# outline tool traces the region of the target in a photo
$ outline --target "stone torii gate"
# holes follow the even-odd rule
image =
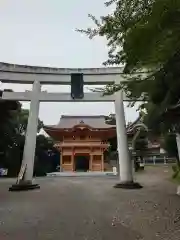
[[[56,93],[42,92],[40,87],[44,84],[59,85],[71,85],[71,76],[74,74],[82,74],[84,85],[103,85],[115,83],[120,83],[122,80],[122,69],[118,67],[106,68],[89,68],[77,69],[58,68],[40,67],[20,65],[16,65],[4,63],[0,63],[0,81],[4,83],[34,84],[33,85],[32,91],[18,92],[3,92],[2,99],[7,100],[30,101],[30,108],[27,128],[24,149],[22,165],[20,173],[20,179],[9,190],[13,191],[18,190],[23,190],[39,188],[38,184],[33,183],[33,173],[37,130],[38,123],[39,107],[40,102],[114,102],[115,104],[117,139],[120,170],[119,175],[120,179],[118,183],[115,187],[128,188],[137,188],[141,187],[138,183],[134,183],[133,176],[132,165],[129,152],[127,140],[125,116],[123,101],[128,99],[123,99],[123,93],[121,90],[110,96],[102,96],[102,93],[85,93],[81,99],[72,98],[71,93]]]

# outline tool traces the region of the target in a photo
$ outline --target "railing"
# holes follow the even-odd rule
[[[110,145],[108,143],[100,142],[89,142],[81,141],[83,142],[78,142],[74,141],[76,142],[64,142],[54,145],[57,146],[61,147],[66,146],[73,146],[71,147],[76,146],[89,146],[87,145],[94,146],[106,146]]]
[[[143,164],[147,165],[151,165],[166,164],[171,164],[176,163],[176,159],[175,158],[161,157],[146,157],[140,162]]]
[[[98,146],[107,147],[109,146],[109,143],[107,142],[102,142],[104,141],[98,142],[93,142],[87,141],[89,142],[84,141],[80,142],[82,141],[75,142],[77,141],[72,142],[74,141],[68,141],[70,142],[65,142],[57,143],[53,146],[56,147],[69,147],[80,146],[84,147],[89,146],[95,147],[94,146],[100,147]]]

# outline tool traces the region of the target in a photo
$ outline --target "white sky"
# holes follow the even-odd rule
[[[103,6],[104,0],[93,0],[89,1],[83,0],[68,0],[64,1],[56,0],[0,0],[0,27],[1,31],[0,44],[0,61],[16,64],[21,64],[69,68],[78,67],[76,68],[91,67],[101,67],[103,61],[107,60],[107,53],[106,40],[102,38],[97,38],[93,40],[89,40],[86,36],[80,34],[75,31],[76,28],[85,28],[93,25],[87,14],[91,13],[97,16],[104,15],[111,10]],[[41,103],[39,117],[46,124],[56,124],[62,114],[73,115],[88,115],[103,114],[107,115],[114,112],[114,108],[113,103]],[[30,90],[31,86],[27,85],[1,84],[1,89],[6,88],[10,88],[16,91]],[[129,108],[125,107],[126,117],[126,121],[134,121],[138,115],[135,108]],[[60,86],[43,86],[42,90],[47,90],[53,92],[64,91],[68,92],[69,88]],[[23,103],[24,107],[29,108],[29,103]]]

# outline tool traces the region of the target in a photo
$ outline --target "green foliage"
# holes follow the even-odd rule
[[[95,24],[95,28],[81,29],[77,31],[84,33],[91,38],[98,35],[107,38],[109,50],[108,60],[103,64],[108,65],[118,65],[124,66],[124,81],[119,85],[109,85],[102,89],[97,89],[105,94],[112,94],[122,88],[131,100],[133,107],[136,99],[148,100],[149,103],[142,104],[140,108],[147,111],[146,120],[152,128],[165,131],[179,131],[180,91],[180,67],[180,14],[180,1],[176,0],[115,0],[105,3],[108,6],[113,3],[115,7],[114,11],[106,16],[103,16],[98,19],[94,16],[90,14],[89,16]]]
[[[104,63],[109,65],[126,63],[126,54],[124,50],[125,40],[128,34],[132,28],[134,28],[135,24],[138,24],[140,20],[149,14],[152,8],[153,1],[135,0],[119,0],[115,1],[109,1],[106,6],[112,5],[110,4],[115,3],[115,8],[114,12],[106,16],[102,16],[99,20],[90,13],[89,16],[95,24],[95,28],[89,28],[85,30],[79,28],[77,31],[87,34],[91,38],[98,35],[103,36],[108,40],[109,52],[109,59]]]
[[[27,109],[21,109],[21,110],[18,114],[16,121],[16,130],[17,134],[24,135],[26,131],[27,125],[28,124],[29,110]],[[43,126],[43,122],[38,119],[38,127],[37,131],[38,133]]]
[[[156,0],[152,1],[148,8],[149,9],[148,14],[142,14],[137,21],[134,26],[132,26],[124,40],[124,50],[126,53],[127,59],[126,63],[134,67],[148,66],[147,67],[151,66],[156,67],[166,63],[167,59],[169,59],[175,54],[177,50],[180,46],[179,42],[180,32],[180,24],[179,22],[180,18],[179,16],[180,2],[176,0],[168,1],[170,0]]]
[[[179,165],[175,164],[177,165],[173,165],[172,167],[173,173],[172,178],[177,180],[180,181],[180,169]]]
[[[36,143],[36,151],[46,150],[46,151],[53,148],[54,143],[52,139],[48,137],[44,137],[46,136],[40,134],[40,135],[37,136]]]
[[[135,151],[141,152],[141,155],[145,155],[143,153],[147,150],[148,140],[147,142],[147,137],[138,137],[138,140],[137,138],[135,144],[134,148],[135,146]]]
[[[54,163],[53,160],[52,155],[56,153],[57,155],[57,151],[56,151],[53,146],[54,144],[53,140],[43,135],[38,135],[36,141],[36,153],[34,171],[34,175],[39,176],[45,176],[47,172],[55,171]],[[58,155],[59,157],[59,154]]]
[[[15,101],[7,101],[1,100],[0,103],[1,114],[0,123],[0,136],[1,134],[0,143],[0,167],[8,168],[8,176],[14,177],[18,175],[21,165],[23,154],[25,135],[28,122],[29,110],[25,109],[22,109],[20,103]],[[55,169],[56,166],[53,167],[52,153],[56,153],[56,151],[53,147],[53,141],[50,139],[42,135],[38,135],[37,138],[36,150],[35,171],[36,175],[44,175],[48,171]],[[39,120],[37,132],[43,127],[43,122]]]
[[[173,134],[168,134],[164,135],[163,147],[166,151],[170,157],[176,157],[177,160],[178,158],[178,153],[176,141],[176,136]]]
[[[89,16],[95,24],[95,28],[79,29],[77,31],[84,33],[91,38],[98,35],[103,36],[108,40],[109,52],[109,58],[106,63],[107,65],[120,64],[125,64],[132,67],[151,66],[157,66],[157,64],[163,63],[174,54],[179,47],[179,39],[180,35],[179,26],[179,16],[180,2],[176,0],[171,1],[167,0],[116,0],[114,1],[110,1],[105,5],[108,6],[115,2],[115,10],[106,16],[102,16],[98,19],[90,13]]]
[[[0,125],[0,165],[5,165],[5,159],[9,159],[11,155],[12,157],[13,152],[12,150],[16,145],[15,138],[16,140],[16,132],[14,126],[14,122],[21,108],[21,106],[19,102],[13,101],[8,101],[0,100],[0,111],[1,109]]]

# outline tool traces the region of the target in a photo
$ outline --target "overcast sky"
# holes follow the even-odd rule
[[[103,6],[104,0],[93,0],[89,1],[83,0],[65,0],[67,1],[55,0],[0,0],[0,28],[1,32],[0,43],[0,61],[16,64],[25,64],[43,66],[68,68],[101,67],[103,61],[107,60],[107,53],[106,40],[102,38],[97,38],[93,40],[89,40],[86,36],[80,34],[75,31],[76,28],[85,28],[92,25],[91,21],[88,17],[88,12],[98,16],[108,13],[111,10]],[[39,117],[46,124],[55,124],[59,121],[60,115],[64,114],[71,115],[88,115],[103,114],[107,115],[114,112],[114,103],[41,103]],[[32,86],[24,85],[14,85],[1,84],[1,89],[6,88],[10,88],[16,91],[30,90]],[[125,107],[127,121],[134,121],[138,115],[135,108],[132,109]],[[43,86],[42,90],[47,90],[52,92],[65,91],[69,91],[69,87]],[[24,107],[29,108],[29,103],[23,103]]]

